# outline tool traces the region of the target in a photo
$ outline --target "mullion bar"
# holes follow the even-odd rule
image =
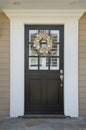
[[[40,68],[40,56],[38,56],[38,71]]]
[[[54,58],[55,57],[55,58],[60,58],[60,56],[48,56],[52,58],[53,57]],[[28,56],[28,57],[34,57],[34,58],[37,58],[38,56]],[[46,57],[46,56],[42,56],[42,57]],[[40,56],[41,57],[41,56]]]
[[[49,71],[50,69],[50,55],[48,58],[49,65],[48,66]]]
[[[60,44],[60,42],[53,42],[56,44]],[[29,42],[29,44],[32,44],[32,42]]]
[[[49,34],[50,36],[50,31],[51,31],[49,28]]]

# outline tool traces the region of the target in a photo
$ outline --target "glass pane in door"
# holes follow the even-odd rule
[[[59,58],[55,57],[51,57],[53,58],[50,58],[50,70],[59,70]]]
[[[38,33],[38,30],[29,30],[29,43],[33,42],[34,39]]]
[[[29,56],[38,56],[37,52],[34,50],[31,44],[29,44]]]
[[[40,60],[40,70],[48,70],[48,58],[46,57],[41,57]]]
[[[56,43],[60,42],[59,37],[60,37],[60,33],[59,30],[51,30],[50,33],[53,38],[53,42]]]
[[[36,57],[29,57],[29,70],[38,70],[38,58]]]

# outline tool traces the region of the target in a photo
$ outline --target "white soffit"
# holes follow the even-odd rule
[[[0,9],[41,9],[39,10],[44,9],[48,9],[46,10],[51,9],[53,9],[51,10],[56,9],[86,9],[86,0],[0,0]]]

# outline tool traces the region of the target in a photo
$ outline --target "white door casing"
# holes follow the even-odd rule
[[[84,12],[84,10],[4,10],[5,14],[6,13],[10,20],[10,117],[14,117],[23,116],[24,114],[24,86],[25,88],[24,81],[24,49],[25,45],[24,34],[24,25],[26,24],[30,25],[31,24],[55,24],[59,25],[64,24],[64,115],[74,117],[78,117],[79,115],[78,107],[79,109],[78,101],[78,20],[80,17]]]

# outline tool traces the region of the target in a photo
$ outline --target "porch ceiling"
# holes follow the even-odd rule
[[[0,0],[0,9],[55,9],[53,10],[58,9],[86,9],[86,0]]]

